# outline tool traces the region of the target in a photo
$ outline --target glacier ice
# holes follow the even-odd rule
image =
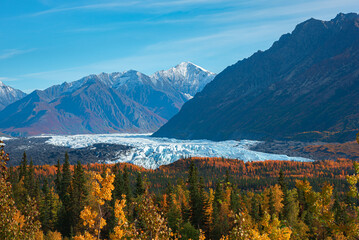
[[[206,140],[181,140],[166,138],[154,138],[149,136],[152,134],[83,134],[81,135],[56,135],[50,136],[46,143],[58,146],[73,148],[82,148],[91,146],[97,143],[119,144],[123,145],[132,146],[131,150],[118,153],[118,159],[114,162],[127,162],[150,169],[155,169],[162,165],[166,165],[176,161],[182,157],[220,157],[238,159],[245,161],[280,160],[313,161],[310,159],[299,157],[290,157],[286,155],[272,154],[249,150],[250,147],[260,142],[257,141],[247,140],[236,141],[232,140],[217,142]]]

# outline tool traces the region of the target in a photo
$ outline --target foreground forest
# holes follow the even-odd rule
[[[359,195],[357,185],[359,177],[359,165],[350,160],[340,159],[335,161],[297,162],[284,161],[244,162],[238,160],[218,158],[213,159],[203,158],[182,159],[171,165],[163,166],[156,170],[148,170],[128,164],[105,165],[101,164],[81,165],[70,165],[68,155],[64,157],[63,163],[58,162],[57,166],[33,166],[32,160],[24,155],[20,166],[8,168],[6,164],[10,160],[2,145],[0,153],[0,239],[7,239],[139,239],[359,239],[359,212],[358,203]]]

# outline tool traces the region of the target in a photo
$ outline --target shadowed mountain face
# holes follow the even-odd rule
[[[0,132],[14,136],[23,136],[45,134],[69,134],[92,133],[109,133],[118,132],[139,133],[156,131],[161,126],[170,118],[177,113],[183,104],[188,100],[186,93],[182,91],[171,83],[171,79],[153,78],[133,70],[120,73],[91,75],[74,82],[51,86],[43,91],[36,90],[22,99],[13,103],[0,112]],[[214,79],[214,74],[207,71],[191,63],[181,63],[190,70],[184,72],[198,72],[204,74],[192,81],[194,85],[203,84],[210,76]],[[182,81],[192,82],[179,72],[176,77],[182,77]]]
[[[299,24],[291,34],[285,34],[269,49],[263,52],[259,51],[248,58],[240,61],[224,70],[196,96],[182,107],[181,111],[153,135],[189,139],[198,139],[203,138],[215,140],[247,138],[251,139],[284,138],[307,140],[345,141],[354,139],[355,135],[359,128],[359,15],[354,14],[340,14],[334,19],[330,21],[323,21],[311,19]]]

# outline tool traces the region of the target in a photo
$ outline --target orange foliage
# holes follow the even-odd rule
[[[263,161],[245,162],[235,159],[213,158],[193,158],[189,159],[183,159],[169,165],[161,166],[159,170],[169,175],[188,168],[191,161],[194,161],[196,165],[199,169],[215,167],[221,169],[230,169],[230,174],[240,174],[242,178],[247,178],[274,177],[278,177],[278,174],[281,169],[286,177],[300,178],[307,177],[333,177],[343,179],[347,175],[353,171],[353,161],[348,159],[338,158],[336,161],[332,160],[328,160],[309,162],[286,161],[270,160]]]

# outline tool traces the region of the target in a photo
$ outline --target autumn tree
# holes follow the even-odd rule
[[[132,238],[130,239],[135,239],[138,234],[133,225],[128,223],[124,209],[126,206],[126,195],[125,197],[123,194],[121,202],[120,200],[116,200],[115,205],[115,209],[114,209],[116,220],[116,226],[114,227],[114,231],[110,235],[110,239],[115,240],[127,239]]]
[[[9,160],[9,156],[5,153],[4,149],[4,145],[2,141],[0,141],[0,238],[5,240],[20,239],[34,239],[37,232],[39,232],[40,226],[40,222],[36,220],[38,213],[37,209],[36,202],[29,198],[28,199],[28,203],[22,210],[22,212],[16,207],[14,199],[12,197],[12,187],[8,179],[8,173],[6,165]]]
[[[112,174],[110,169],[107,169],[104,178],[98,173],[91,172],[92,185],[91,194],[93,198],[92,206],[85,206],[81,212],[80,216],[83,221],[83,224],[86,229],[83,234],[78,235],[73,239],[77,240],[81,240],[90,239],[88,240],[96,239],[100,239],[101,233],[101,229],[106,225],[106,221],[103,217],[102,207],[105,203],[105,201],[110,201],[112,198],[112,192],[114,188],[113,184],[115,176],[116,175]]]

